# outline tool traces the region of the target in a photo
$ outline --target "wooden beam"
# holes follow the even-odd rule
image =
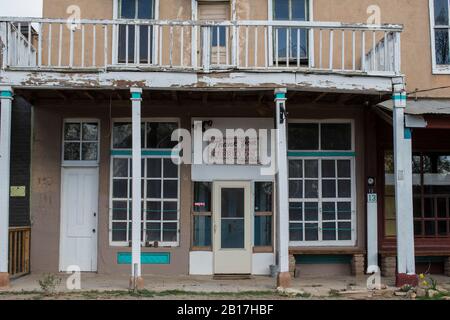
[[[319,94],[313,101],[314,104],[318,103],[318,102],[328,94],[327,92],[323,92]]]
[[[373,106],[372,105],[371,110],[376,114],[383,120],[391,126],[393,125],[393,117],[383,111],[378,107],[377,106]]]

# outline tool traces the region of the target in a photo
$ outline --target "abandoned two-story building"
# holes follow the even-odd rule
[[[354,273],[358,276],[379,266],[385,276],[396,276],[397,284],[414,283],[418,272],[450,273],[450,107],[449,0],[380,0],[375,8],[370,1],[292,0],[96,0],[44,0],[43,18],[0,17],[1,66],[0,201],[0,284],[7,285],[10,277],[30,272],[63,272],[70,269],[107,274],[131,274],[138,285],[146,274],[238,275],[266,275],[278,270],[278,284],[287,287],[293,275]],[[222,133],[237,129],[257,131],[259,136],[217,140],[214,153],[202,157],[208,138],[196,141],[195,134]],[[192,147],[179,150],[172,136],[178,128],[192,134],[192,142],[185,135],[181,142]],[[263,153],[276,164],[273,172],[267,169]],[[195,162],[175,161],[191,154]],[[261,148],[263,140],[273,141]],[[223,163],[208,160],[226,159]]]

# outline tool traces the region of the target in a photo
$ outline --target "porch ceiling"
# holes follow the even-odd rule
[[[201,105],[205,106],[211,103],[241,102],[255,104],[272,104],[274,100],[273,91],[269,90],[237,91],[218,91],[220,92],[175,90],[169,91],[165,90],[143,90],[143,101],[170,101],[171,103],[190,102],[197,102]],[[118,89],[120,90],[106,90],[56,89],[46,89],[38,90],[26,88],[19,88],[15,90],[15,94],[23,97],[31,103],[35,101],[49,100],[68,101],[72,100],[92,102],[110,100],[118,103],[130,101],[130,90]],[[338,106],[363,105],[363,104],[374,105],[389,98],[389,94],[381,94],[375,95],[348,93],[301,91],[289,91],[287,95],[289,103],[299,105],[334,105]]]

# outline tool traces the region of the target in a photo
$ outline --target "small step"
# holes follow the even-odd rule
[[[252,278],[250,274],[217,274],[213,276],[214,281],[215,280],[247,280]]]

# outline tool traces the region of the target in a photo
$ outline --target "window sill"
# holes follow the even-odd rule
[[[272,246],[267,246],[263,247],[253,247],[253,253],[273,253],[274,251]]]
[[[432,73],[434,75],[450,75],[450,65],[441,65],[443,66],[435,67],[433,68]]]

